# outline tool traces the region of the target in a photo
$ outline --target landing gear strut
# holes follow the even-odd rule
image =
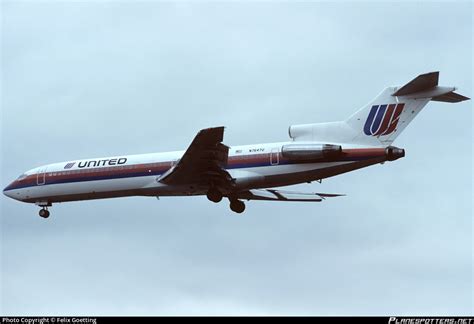
[[[217,203],[221,201],[223,197],[222,193],[218,190],[214,188],[211,188],[207,193],[207,198],[211,201],[215,203]]]
[[[39,216],[43,218],[48,218],[50,214],[46,207],[43,207],[39,212]]]
[[[245,203],[237,199],[233,199],[231,200],[230,201],[230,209],[235,212],[241,214],[239,213],[243,213],[245,209]]]
[[[52,203],[48,201],[38,201],[34,203],[41,208],[39,212],[39,216],[43,218],[47,218],[51,215],[50,214],[48,210],[48,207],[52,206]]]

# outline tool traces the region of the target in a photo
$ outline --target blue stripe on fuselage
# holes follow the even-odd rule
[[[98,175],[90,175],[66,178],[67,179],[54,179],[54,177],[49,177],[45,184],[40,185],[40,186],[56,184],[60,184],[81,182],[103,180],[108,180],[128,178],[148,176],[159,176],[169,170],[164,171],[140,172],[132,172],[120,174]],[[244,163],[238,163],[231,165],[226,168],[227,170],[257,167],[266,167],[282,165],[299,164],[303,163],[291,163],[291,161],[282,161],[278,164],[270,165],[269,161],[264,162]],[[35,183],[23,183],[25,184],[18,183],[13,186],[9,185],[3,191],[7,191],[24,188],[39,186]],[[366,160],[371,158],[380,157],[377,155],[375,156],[354,157],[342,158],[337,161],[330,161],[333,162],[340,162],[357,161]]]

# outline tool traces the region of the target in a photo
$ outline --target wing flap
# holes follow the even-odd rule
[[[342,194],[336,194],[314,193],[297,192],[280,190],[270,189],[252,189],[247,191],[238,193],[236,197],[240,199],[251,200],[283,201],[308,202],[320,202],[328,197],[345,196]]]

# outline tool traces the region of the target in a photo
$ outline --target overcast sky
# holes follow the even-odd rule
[[[250,202],[242,216],[229,211],[227,200],[215,205],[204,197],[159,199],[137,197],[58,204],[52,207],[50,219],[40,219],[37,207],[1,196],[1,313],[31,315],[310,314],[318,315],[337,314],[473,314],[472,139],[472,101],[459,104],[430,103],[394,144],[407,150],[406,158],[295,188],[348,195],[319,203]],[[2,81],[1,138],[2,188],[24,171],[43,164],[83,158],[185,149],[200,128],[226,125],[225,144],[234,145],[288,140],[289,124],[342,120],[372,99],[386,86],[404,84],[419,74],[440,70],[440,85],[459,86],[459,93],[472,97],[472,3],[264,3],[236,2],[232,3],[22,2],[2,2]]]

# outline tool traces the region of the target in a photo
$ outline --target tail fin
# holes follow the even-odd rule
[[[458,102],[470,99],[454,92],[457,88],[451,87],[442,87],[438,86],[439,71],[420,75],[402,87],[389,87],[385,89],[371,102],[355,113],[343,122],[290,126],[290,136],[295,140],[309,140],[307,135],[312,134],[312,141],[324,141],[329,143],[337,140],[342,143],[358,144],[378,146],[389,146],[430,100],[448,102]],[[307,138],[296,138],[292,136],[292,127],[294,135],[305,135]],[[308,127],[312,129],[306,131],[302,130]],[[319,133],[323,137],[318,139]],[[334,139],[330,140],[332,135]]]
[[[420,75],[402,87],[391,87],[387,88],[368,105],[357,112],[347,119],[346,122],[352,128],[359,131],[358,137],[354,138],[354,142],[367,142],[367,137],[374,137],[384,146],[391,145],[398,136],[416,116],[430,100],[450,102],[458,102],[470,99],[454,92],[457,89],[453,87],[442,87],[438,86],[439,72],[433,72]]]

